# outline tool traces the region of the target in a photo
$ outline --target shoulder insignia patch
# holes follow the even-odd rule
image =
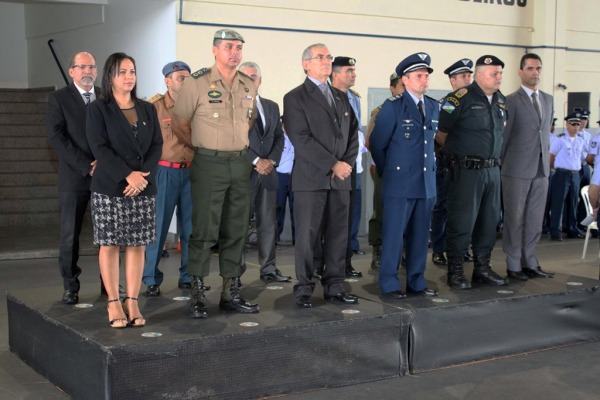
[[[591,141],[590,146],[592,148],[596,148],[597,144],[597,142],[593,141]]]
[[[445,111],[450,114],[455,110],[455,106],[449,102],[447,100],[441,107],[441,109]]]
[[[466,88],[462,88],[458,90],[454,95],[456,98],[460,98],[464,96],[464,95],[468,93],[468,90]]]
[[[371,114],[371,117],[375,116],[381,109],[383,104],[380,105],[376,107],[372,110],[370,116]]]
[[[387,99],[390,101],[392,101],[392,102],[402,98],[403,96],[402,92],[401,94],[395,95],[397,96],[393,96]]]
[[[360,94],[354,90],[353,89],[349,89],[349,91],[353,93],[356,97],[361,98]]]
[[[457,107],[461,104],[460,103],[456,98],[451,96],[448,96],[445,98],[446,102],[446,103],[450,103]]]
[[[559,134],[558,133],[557,137],[561,137],[565,136],[565,133],[563,132]]]
[[[158,93],[156,94],[147,100],[150,103],[155,103],[165,97],[163,96],[165,95]]]
[[[210,72],[210,68],[203,68],[199,70],[192,73],[191,76],[196,79]]]

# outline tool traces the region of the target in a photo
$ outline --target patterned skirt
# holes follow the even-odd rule
[[[91,206],[94,237],[94,244],[105,246],[143,246],[155,241],[155,196],[119,197],[113,197],[93,192],[91,199]]]

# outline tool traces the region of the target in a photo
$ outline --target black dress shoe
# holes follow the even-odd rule
[[[312,306],[311,296],[307,295],[301,295],[296,301],[297,306],[298,306],[301,308],[312,308],[313,304]]]
[[[500,277],[495,271],[488,267],[482,268],[474,268],[472,276],[472,282],[477,283],[483,283],[495,286],[503,286],[509,283],[507,278]]]
[[[79,300],[78,293],[74,291],[66,290],[65,290],[62,297],[62,302],[65,304],[77,304]]]
[[[523,268],[523,272],[530,278],[552,278],[554,277],[554,273],[545,271],[539,266],[535,268]]]
[[[328,296],[325,296],[325,299],[329,301],[342,303],[343,304],[358,304],[358,297],[344,291],[337,294]]]
[[[146,296],[151,297],[155,297],[160,296],[161,293],[159,285],[151,285],[147,287],[146,292]]]
[[[507,270],[507,274],[509,278],[522,281],[527,281],[528,279],[527,275],[522,271],[517,271]]]
[[[567,234],[567,238],[572,239],[582,239],[586,236],[579,232],[576,233],[571,233]]]
[[[235,297],[230,300],[221,299],[219,305],[219,309],[226,311],[234,311],[240,313],[259,313],[259,308],[258,304],[251,303],[247,301],[240,296]]]
[[[353,250],[353,253],[359,255],[363,255],[367,254],[363,251],[359,249],[360,250]]]
[[[360,278],[362,277],[362,273],[360,271],[356,271],[353,267],[352,265],[348,265],[347,267],[346,265],[345,274],[346,278]]]
[[[427,288],[419,291],[415,291],[409,290],[408,292],[426,297],[434,297],[438,295],[438,292],[432,289]]]
[[[558,235],[551,235],[551,240],[556,241],[561,241],[563,240],[561,235],[560,234]]]
[[[432,253],[432,262],[436,265],[444,266],[447,265],[447,260],[444,254],[445,253]]]
[[[402,290],[398,290],[394,291],[381,294],[383,295],[381,296],[385,298],[398,299],[405,299],[406,297],[406,293],[401,291]]]
[[[274,272],[265,274],[261,274],[260,279],[266,282],[287,282],[291,281],[292,277],[290,276],[286,276],[282,275],[280,271],[277,268]]]

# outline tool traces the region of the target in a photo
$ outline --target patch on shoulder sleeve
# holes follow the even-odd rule
[[[466,88],[462,88],[458,90],[454,95],[456,98],[460,98],[464,96],[464,95],[468,93],[468,90]]]
[[[196,79],[210,72],[210,68],[203,68],[191,74],[192,77]]]
[[[349,91],[353,93],[356,97],[361,98],[360,94],[354,90],[353,89],[349,89]]]
[[[449,102],[447,100],[441,107],[441,109],[445,111],[450,114],[455,110],[455,106]]]

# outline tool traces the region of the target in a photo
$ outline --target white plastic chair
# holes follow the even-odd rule
[[[588,225],[586,233],[585,238],[582,256],[581,258],[585,260],[589,239],[591,234],[591,230],[598,230],[597,221],[593,221]],[[588,191],[590,186],[585,185],[580,191],[582,199],[583,197],[585,207],[588,215],[593,214],[593,209],[589,199],[589,195]],[[600,250],[599,252],[599,258],[600,256]]]

